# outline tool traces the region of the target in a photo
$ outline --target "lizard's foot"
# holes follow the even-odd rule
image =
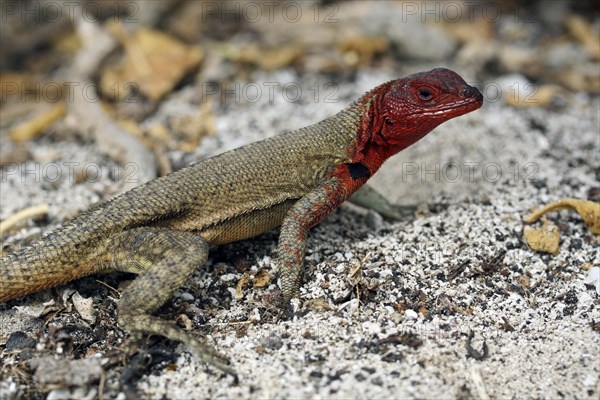
[[[299,298],[286,299],[284,298],[280,304],[280,308],[282,313],[282,317],[287,320],[293,320],[295,317],[304,315],[305,314],[300,312],[301,303]]]
[[[293,299],[299,299],[302,282],[303,267],[307,236],[309,229],[327,216],[347,198],[348,192],[343,180],[333,177],[305,195],[294,204],[282,222],[277,252],[278,258],[280,287],[285,311],[288,317],[292,317],[297,313],[291,306]]]
[[[417,208],[417,205],[397,205],[393,204],[384,196],[367,183],[360,187],[352,196],[349,200],[351,202],[362,207],[372,210],[376,212],[385,218],[400,221],[404,221],[414,219],[414,214]]]
[[[159,335],[182,343],[197,351],[199,357],[205,362],[237,378],[236,374],[227,358],[210,346],[170,323],[150,315],[168,300],[188,279],[197,267],[205,263],[208,255],[208,244],[201,236],[189,232],[175,231],[159,228],[136,228],[119,234],[111,239],[110,248],[115,268],[122,271],[139,273],[139,275],[123,292],[118,305],[118,324],[132,334],[150,334]]]
[[[293,320],[296,315],[296,310],[294,306],[290,303],[286,304],[288,305],[284,305],[283,312],[285,317],[289,320]]]
[[[233,376],[237,382],[238,379],[237,374],[233,368],[229,359],[224,355],[218,352],[214,347],[203,342],[177,327],[161,319],[147,315],[134,315],[122,311],[119,315],[119,324],[130,333],[139,333],[159,335],[182,343],[195,351],[201,360],[228,374]]]

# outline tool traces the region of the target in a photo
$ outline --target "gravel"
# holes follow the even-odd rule
[[[272,254],[278,237],[273,233],[215,250],[210,260],[176,296],[165,313],[186,314],[194,327],[233,360],[241,382],[205,366],[182,346],[174,345],[174,361],[155,364],[136,384],[139,395],[150,398],[466,398],[598,398],[600,370],[598,268],[600,264],[600,245],[575,213],[565,211],[548,216],[561,228],[560,252],[555,256],[531,252],[522,240],[523,218],[531,209],[568,196],[598,201],[598,99],[576,94],[562,109],[514,109],[490,100],[481,110],[445,124],[419,143],[386,164],[373,182],[393,202],[419,204],[416,219],[397,222],[379,220],[374,230],[366,211],[346,204],[311,231],[307,248],[306,274],[302,294],[306,313],[287,321],[277,321],[271,315],[277,290],[274,278],[266,288],[245,287],[242,299],[235,300],[235,286],[245,272],[253,274],[264,268],[275,276]],[[277,93],[272,102],[218,104],[216,111],[218,135],[205,138],[194,156],[169,155],[187,162],[318,121],[338,111],[362,93],[391,76],[373,71],[359,72],[354,84],[340,85],[336,103],[316,103],[308,96],[293,104]],[[48,201],[52,209],[44,232],[62,221],[66,216],[106,196],[105,191],[118,191],[119,184],[104,174],[98,183],[62,181],[56,186],[5,175],[0,183],[2,196],[1,219],[26,206]],[[93,160],[108,169],[110,163],[90,146],[43,139],[31,144],[35,154],[56,154],[53,161]],[[13,330],[24,329],[17,312],[24,312],[48,293],[18,301],[19,309],[0,306],[3,329],[0,341],[5,342]],[[322,82],[285,71],[253,76],[253,82],[297,82],[303,89]],[[123,398],[117,383],[118,365],[103,363],[108,374],[104,396]],[[13,399],[22,390],[10,373],[0,384],[3,395]],[[83,282],[84,297],[93,296],[96,305],[114,304],[112,298],[89,291]],[[34,357],[55,353],[43,332]],[[72,389],[71,397],[95,396],[98,385]],[[33,223],[6,240],[13,243],[40,229]],[[75,318],[77,324],[86,324],[74,309],[62,312],[59,318]],[[161,108],[156,118],[166,118],[177,102]],[[3,365],[15,365],[15,354],[2,353]],[[107,358],[111,346],[99,338],[99,350]],[[50,397],[64,395],[64,388],[48,389]],[[122,342],[124,335],[117,330],[114,345]],[[81,281],[67,285],[81,291]],[[114,323],[114,312],[106,317]]]

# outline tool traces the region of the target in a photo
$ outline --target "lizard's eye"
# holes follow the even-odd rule
[[[433,93],[431,89],[427,87],[422,87],[418,89],[418,95],[420,99],[424,101],[428,101],[432,99],[433,97]]]

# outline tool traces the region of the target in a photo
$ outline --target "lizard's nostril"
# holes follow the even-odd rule
[[[462,95],[467,98],[471,98],[475,96],[476,91],[473,87],[469,86],[468,86],[464,88],[462,92]]]

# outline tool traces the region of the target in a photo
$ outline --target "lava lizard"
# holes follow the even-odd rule
[[[168,322],[150,315],[172,296],[207,259],[209,246],[228,243],[252,237],[280,226],[277,259],[283,301],[288,307],[292,298],[299,297],[307,232],[347,199],[376,172],[386,159],[419,140],[441,123],[479,108],[483,102],[482,94],[451,70],[440,68],[381,84],[335,115],[313,125],[251,144],[202,161],[139,186],[81,214],[28,247],[24,247],[0,259],[0,298],[2,302],[59,285],[86,275],[111,270],[135,273],[139,276],[123,291],[118,304],[118,324],[131,334],[156,334],[181,342],[198,351],[201,359],[227,372],[234,374],[227,358],[206,344]]]

